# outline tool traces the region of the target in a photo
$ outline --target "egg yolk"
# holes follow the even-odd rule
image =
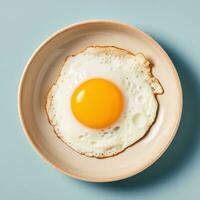
[[[118,120],[122,112],[123,108],[123,97],[121,92],[117,86],[111,82],[107,80],[100,78],[95,78],[86,81],[79,85],[73,93],[71,99],[71,108],[73,113],[79,122],[80,122],[86,126],[97,129],[109,127],[111,125],[117,120]]]

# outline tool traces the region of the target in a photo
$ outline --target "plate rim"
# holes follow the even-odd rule
[[[183,101],[183,94],[180,80],[178,74],[174,65],[167,53],[164,50],[153,38],[134,26],[114,20],[95,19],[97,20],[87,20],[72,24],[60,29],[49,36],[40,44],[32,54],[28,60],[25,66],[20,79],[18,89],[18,112],[21,125],[24,133],[29,142],[37,153],[41,156],[40,157],[52,166],[59,171],[64,174],[80,180],[91,182],[111,182],[121,180],[137,174],[143,171],[149,167],[156,162],[167,149],[173,140],[177,132],[180,122],[182,113]],[[39,148],[38,146],[32,139],[26,124],[23,116],[22,101],[23,86],[25,77],[28,70],[34,58],[46,44],[56,37],[60,34],[71,29],[77,28],[80,26],[88,24],[95,24],[97,23],[101,23],[124,26],[127,29],[134,31],[141,35],[153,46],[163,55],[165,59],[169,64],[169,65],[173,71],[178,87],[179,100],[178,105],[178,109],[176,121],[172,130],[173,134],[170,139],[170,140],[156,156],[144,166],[139,169],[130,171],[122,175],[105,178],[96,178],[86,177],[69,172],[65,171],[50,159],[45,156]]]

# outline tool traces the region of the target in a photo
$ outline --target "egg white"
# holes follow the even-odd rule
[[[155,93],[162,93],[163,91],[161,86],[156,78],[151,73],[149,63],[142,54],[134,55],[124,50],[113,47],[89,47],[75,56],[68,57],[63,67],[57,82],[51,88],[47,98],[46,110],[51,124],[58,137],[71,147],[78,152],[88,156],[100,158],[112,156],[120,152],[137,141],[144,136],[154,121],[157,113],[158,105],[155,95]],[[120,119],[109,128],[102,130],[88,128],[77,121],[71,110],[71,98],[72,94],[78,85],[91,78],[104,78],[113,82],[120,88],[124,96],[125,102],[125,108]]]

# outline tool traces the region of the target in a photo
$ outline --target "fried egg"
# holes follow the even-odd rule
[[[161,85],[151,72],[150,62],[140,53],[135,55],[132,53],[120,48],[109,46],[92,46],[86,48],[81,52],[67,58],[58,78],[56,82],[51,88],[47,96],[46,112],[54,131],[60,139],[77,152],[90,157],[103,158],[113,156],[121,152],[131,145],[135,143],[145,135],[155,120],[157,115],[158,105],[156,94],[163,94],[163,89]]]

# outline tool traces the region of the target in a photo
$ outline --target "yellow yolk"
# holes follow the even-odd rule
[[[111,82],[107,80],[99,78],[91,79],[78,86],[72,95],[71,100],[71,108],[73,113],[79,122],[89,127],[98,129],[108,127],[113,124],[117,120],[118,120],[123,109],[123,97],[121,92],[118,87]]]

